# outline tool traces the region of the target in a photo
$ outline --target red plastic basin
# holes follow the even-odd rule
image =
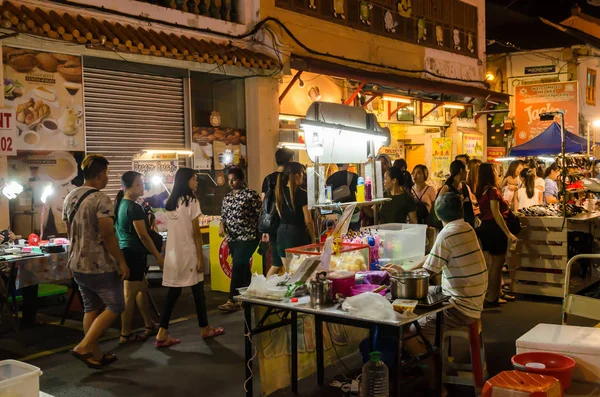
[[[561,382],[564,390],[566,390],[571,386],[572,378],[576,363],[572,358],[560,354],[548,352],[528,352],[514,355],[511,360],[514,368],[521,371],[555,377]],[[546,368],[534,368],[526,364],[536,363],[543,364]]]

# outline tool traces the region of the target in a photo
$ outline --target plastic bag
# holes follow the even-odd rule
[[[411,313],[400,314],[394,311],[392,304],[383,296],[371,292],[367,292],[359,295],[347,298],[342,305],[342,309],[347,311],[352,314],[365,318],[378,320],[399,321],[406,318],[414,317],[415,315]]]
[[[288,291],[286,285],[281,287],[277,284],[284,283],[289,279],[289,275],[286,274],[273,276],[267,279],[264,275],[254,274],[246,293],[251,296],[268,298],[269,299],[283,299]]]

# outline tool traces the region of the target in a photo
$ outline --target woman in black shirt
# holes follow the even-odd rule
[[[461,198],[463,203],[464,216],[464,220],[473,227],[475,227],[475,220],[474,209],[471,190],[466,182],[467,176],[467,167],[463,161],[459,160],[454,160],[450,166],[450,175],[440,190],[437,196],[450,192],[458,194]]]
[[[284,266],[287,264],[285,260],[286,255],[285,250],[291,248],[308,244],[315,240],[315,232],[311,214],[308,208],[308,193],[302,187],[305,171],[303,164],[292,162],[287,165],[282,173],[278,177],[276,188],[276,204],[277,210],[280,216],[280,224],[277,231],[277,254],[282,258]],[[269,271],[268,276],[278,273],[282,267],[273,265]]]

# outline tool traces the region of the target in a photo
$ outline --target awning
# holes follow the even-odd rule
[[[278,61],[264,54],[256,53],[228,44],[221,44],[196,38],[190,35],[166,33],[158,28],[156,30],[136,25],[134,18],[128,23],[115,21],[59,11],[44,8],[21,5],[17,2],[4,1],[0,8],[1,13],[0,26],[19,32],[88,45],[95,49],[102,49],[162,57],[213,64],[243,66],[247,68],[268,69],[275,69],[280,66]]]
[[[406,76],[398,74],[378,72],[360,69],[318,59],[293,56],[291,60],[291,67],[297,70],[340,77],[350,79],[400,88],[423,91],[479,98],[487,98],[496,102],[506,102],[510,99],[509,95],[473,86],[468,86],[446,82]]]

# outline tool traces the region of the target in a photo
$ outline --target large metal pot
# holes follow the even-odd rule
[[[309,285],[309,289],[310,299],[312,306],[315,307],[329,304],[333,302],[331,287],[332,283],[329,279],[327,281],[326,272],[321,272],[316,275],[315,279],[310,281]]]
[[[429,274],[424,271],[410,271],[412,272],[407,272],[391,277],[391,291],[393,299],[414,299],[419,300],[427,297],[429,284]]]

